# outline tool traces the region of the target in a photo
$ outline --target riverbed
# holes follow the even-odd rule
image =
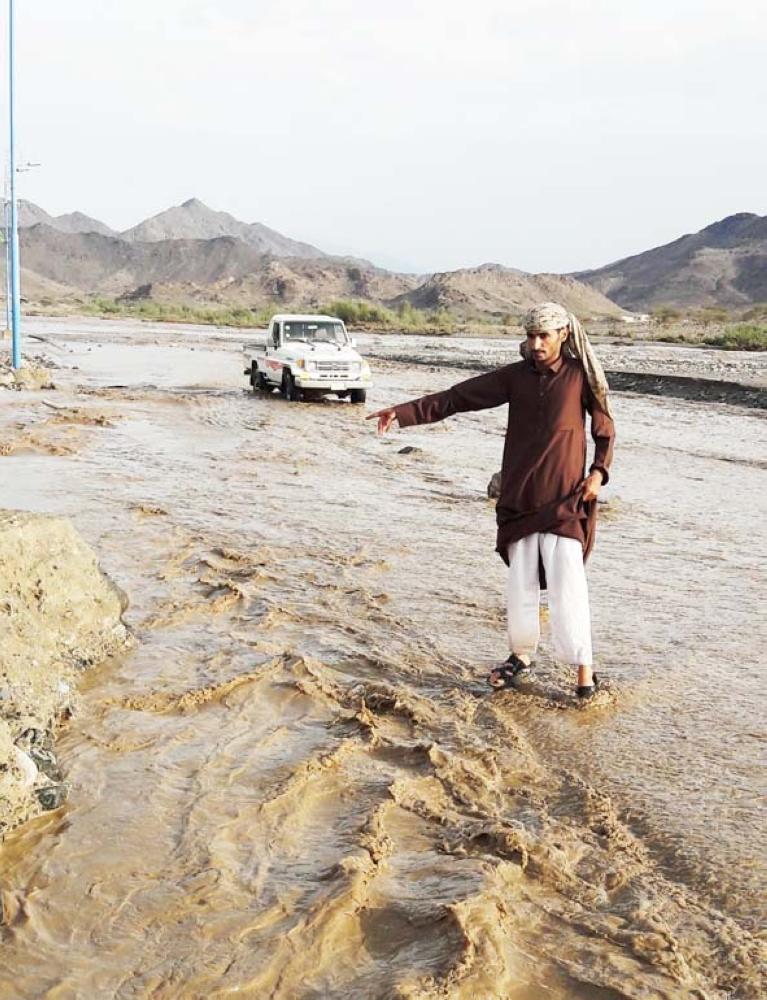
[[[5,925],[0,994],[19,997],[536,998],[756,998],[764,995],[765,734],[761,654],[764,645],[765,419],[759,408],[631,392],[614,394],[619,443],[589,569],[597,666],[608,688],[588,707],[573,698],[574,678],[552,660],[545,640],[534,679],[525,691],[489,694],[484,677],[505,652],[503,565],[494,552],[494,511],[485,486],[500,464],[505,413],[498,409],[377,438],[365,412],[445,387],[493,363],[516,360],[516,344],[363,336],[359,346],[373,358],[375,385],[365,408],[334,400],[298,404],[250,391],[242,373],[237,332],[91,321],[29,320],[30,348],[54,363],[55,391],[7,393],[0,399],[0,506],[67,514],[132,601],[126,618],[137,639],[134,651],[83,676],[80,709],[60,734],[60,758],[70,782],[69,804],[14,833],[0,850],[2,886],[13,902]],[[653,345],[604,347],[606,367],[766,385],[763,357]]]

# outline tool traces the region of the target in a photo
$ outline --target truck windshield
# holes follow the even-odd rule
[[[339,322],[327,321],[286,321],[283,325],[284,337],[286,341],[297,340],[310,343],[320,341],[330,342],[339,345],[346,345],[347,339],[343,325]]]

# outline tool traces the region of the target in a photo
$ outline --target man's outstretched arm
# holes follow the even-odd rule
[[[472,411],[495,407],[509,402],[509,366],[459,383],[444,391],[424,396],[411,401],[370,414],[367,419],[378,418],[378,434],[388,433],[395,419],[401,427],[437,422],[456,413]]]

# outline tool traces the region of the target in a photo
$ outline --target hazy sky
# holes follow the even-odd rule
[[[18,8],[19,147],[21,156],[43,166],[20,176],[20,194],[54,213],[80,209],[122,229],[192,195],[248,221],[259,221],[318,246],[426,271],[494,261],[524,269],[561,271],[596,266],[675,238],[735,211],[767,212],[767,8],[762,0],[390,0],[205,0],[20,0]]]

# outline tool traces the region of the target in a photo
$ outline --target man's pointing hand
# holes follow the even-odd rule
[[[380,435],[386,434],[391,428],[397,415],[395,408],[388,408],[369,414],[366,418],[367,420],[378,418],[377,433]]]

